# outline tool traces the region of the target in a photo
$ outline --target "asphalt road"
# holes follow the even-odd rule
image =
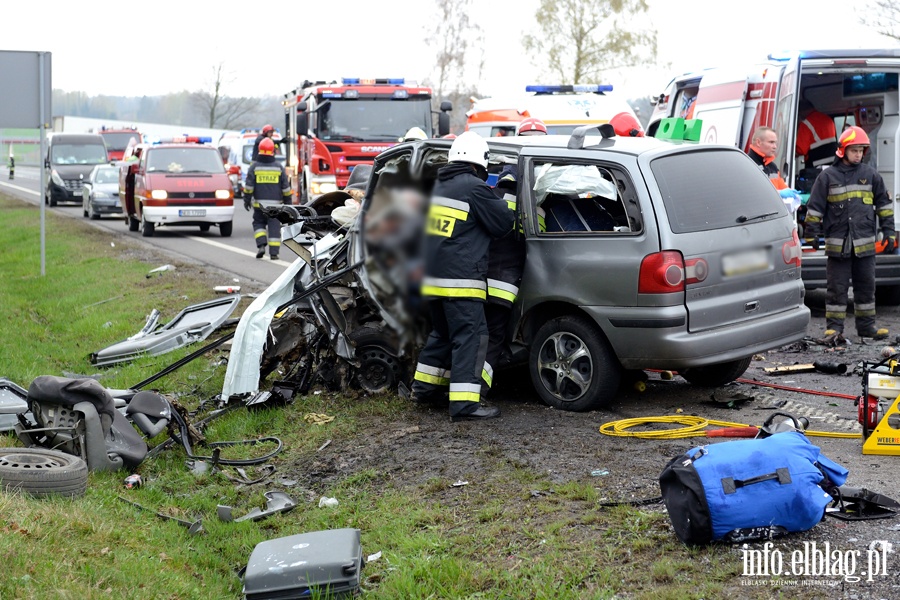
[[[228,238],[220,236],[216,227],[212,227],[209,232],[203,233],[196,227],[157,227],[154,237],[144,238],[140,232],[129,232],[124,219],[117,217],[105,217],[98,221],[84,218],[81,204],[62,205],[45,208],[60,215],[81,219],[91,225],[115,234],[124,235],[138,239],[152,246],[181,255],[232,273],[239,279],[267,285],[277,278],[296,256],[284,247],[279,261],[272,261],[267,258],[259,260],[255,259],[255,245],[253,239],[251,213],[243,209],[242,202],[238,201],[235,208],[234,223],[232,236]],[[0,172],[0,191],[36,205],[41,201],[40,184],[40,172],[38,168],[17,166],[14,181],[8,181],[6,171]],[[53,235],[53,231],[46,231],[48,237]],[[226,280],[223,284],[233,283]]]

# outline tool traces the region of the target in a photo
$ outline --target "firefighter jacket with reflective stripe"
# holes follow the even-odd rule
[[[751,145],[748,154],[753,160],[764,174],[768,177],[774,187],[778,190],[786,189],[788,186],[781,176],[777,167],[774,162],[774,157],[768,157],[758,150],[757,146]]]
[[[796,154],[804,157],[805,167],[815,167],[828,165],[833,161],[837,143],[835,124],[832,118],[820,112],[816,111],[810,114],[800,122],[797,131]]]
[[[425,231],[425,275],[422,285],[422,296],[486,300],[486,277],[488,266],[488,252],[491,239],[503,236],[513,229],[514,213],[508,209],[505,201],[496,198],[491,189],[475,175],[472,166],[467,163],[452,163],[440,169],[432,194]]]
[[[883,179],[874,168],[866,164],[848,165],[838,158],[834,165],[824,170],[816,179],[807,204],[806,237],[814,237],[824,233],[826,256],[849,257],[852,251],[859,257],[874,255],[877,230],[876,215],[885,237],[895,236],[893,204],[887,193]]]
[[[489,302],[498,304],[511,306],[515,301],[524,268],[525,256],[525,244],[523,234],[519,231],[510,231],[505,235],[492,241],[489,248],[489,262],[487,276],[487,293]],[[494,188],[494,193],[503,200],[509,211],[515,216],[517,209],[517,200],[514,191],[498,187]]]
[[[261,155],[258,160],[251,164],[246,177],[243,190],[245,197],[253,197],[253,207],[275,206],[288,203],[292,195],[289,181],[284,168],[280,163],[276,162],[274,156]]]

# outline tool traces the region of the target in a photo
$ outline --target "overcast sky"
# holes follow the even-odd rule
[[[305,79],[330,79],[344,77],[403,77],[420,81],[432,74],[433,52],[424,44],[427,33],[441,26],[430,21],[432,3],[427,0],[268,0],[258,3],[233,3],[204,0],[154,0],[150,2],[119,2],[80,0],[48,6],[46,2],[8,0],[4,2],[0,38],[0,50],[51,51],[53,88],[97,94],[135,96],[210,89],[215,65],[222,63],[228,76],[224,93],[235,96],[281,95],[298,86]],[[786,49],[884,47],[898,45],[857,25],[856,11],[862,3],[842,0],[776,0],[757,4],[743,0],[649,0],[651,23],[657,27],[660,66],[626,74],[611,74],[609,83],[629,98],[659,93],[674,74],[706,67],[763,61],[768,53]],[[474,0],[474,17],[485,31],[485,71],[479,88],[488,96],[523,90],[527,83],[541,83],[524,55],[519,39],[533,26],[538,0]]]

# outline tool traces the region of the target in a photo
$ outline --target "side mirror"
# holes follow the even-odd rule
[[[302,101],[298,103],[297,107],[297,111],[298,113],[302,112],[306,112],[308,109],[308,105],[306,101]]]
[[[442,137],[450,133],[450,116],[447,112],[443,112],[438,115],[438,136]]]
[[[448,112],[452,111],[452,103],[448,101],[442,101],[440,105],[440,111],[443,112]]]
[[[298,112],[296,120],[296,127],[297,135],[300,136],[307,135],[309,128],[309,118],[307,112]]]

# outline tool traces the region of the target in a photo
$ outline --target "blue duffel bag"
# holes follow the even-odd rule
[[[834,500],[828,491],[844,483],[848,473],[847,469],[830,460],[799,431],[789,431],[763,438],[726,442],[696,447],[670,461],[659,477],[662,495],[677,537],[687,544],[704,544],[714,541],[743,541],[755,535],[760,538],[777,531],[790,532],[809,530],[823,519],[826,507]]]

